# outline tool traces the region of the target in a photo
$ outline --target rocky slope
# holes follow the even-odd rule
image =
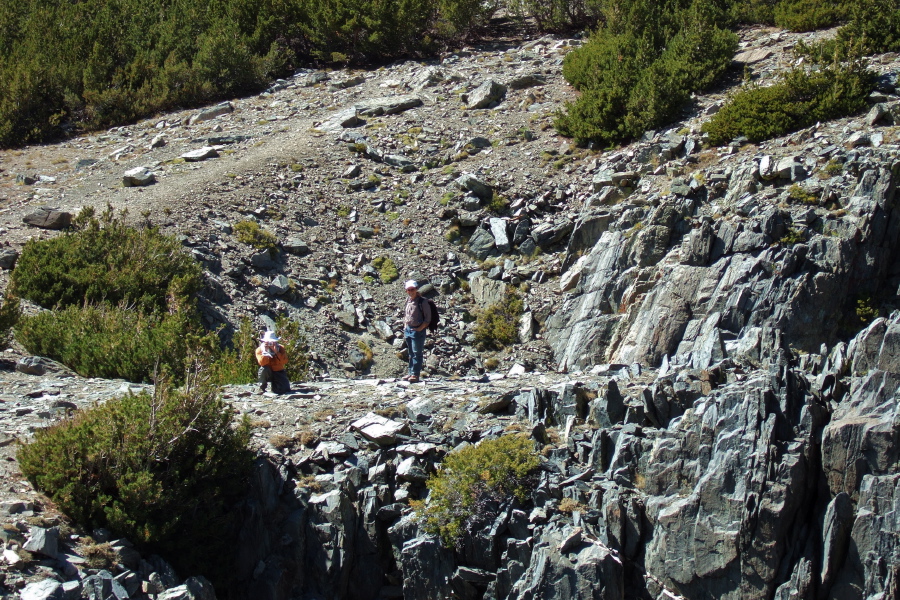
[[[896,56],[875,57],[873,67],[883,74],[869,114],[814,127],[764,144],[706,148],[698,131],[728,91],[698,98],[678,124],[624,148],[603,152],[572,149],[547,126],[553,111],[572,93],[559,76],[561,58],[574,41],[542,39],[518,47],[471,50],[430,65],[408,63],[365,74],[302,73],[265,94],[207,112],[180,114],[56,146],[4,154],[3,228],[10,258],[28,235],[53,235],[21,221],[47,202],[69,213],[83,205],[112,203],[178,234],[208,270],[203,314],[210,324],[288,314],[304,323],[324,377],[301,383],[291,397],[260,396],[238,386],[225,391],[236,407],[257,419],[258,471],[245,503],[237,586],[227,594],[242,598],[761,598],[900,598],[896,403],[900,377],[897,179],[898,174]],[[449,550],[422,530],[407,502],[425,496],[424,481],[451,449],[514,431],[527,432],[541,450],[540,477],[529,500],[488,509],[460,547]],[[391,379],[403,366],[396,354],[399,285],[381,284],[373,260],[383,255],[396,262],[400,276],[429,280],[449,322],[429,347],[430,380],[414,386]],[[1,371],[0,418],[12,441],[66,409],[117,393],[123,383]],[[515,284],[527,302],[521,344],[500,355],[502,375],[483,375],[487,355],[475,351],[467,314]],[[745,32],[740,58],[762,82],[791,60],[788,52],[799,36],[757,30]],[[81,581],[94,572],[59,556],[6,569],[10,588],[50,578]],[[279,237],[282,251],[273,259],[236,241],[234,224],[254,218]],[[161,563],[132,557],[112,570],[152,594],[169,594],[148,584]],[[8,472],[10,513],[43,506],[13,472]],[[362,367],[352,354],[359,338],[376,350],[370,379],[337,379]],[[124,172],[144,165],[154,176],[151,186],[119,187]],[[216,147],[217,159],[177,158],[200,146]],[[489,210],[496,193],[510,204],[500,213]],[[13,553],[25,543],[21,535],[4,541]]]

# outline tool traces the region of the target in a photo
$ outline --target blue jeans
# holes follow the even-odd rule
[[[404,334],[409,356],[408,371],[409,375],[413,375],[419,377],[423,364],[423,353],[426,335],[426,330],[417,331],[409,327],[405,327]]]

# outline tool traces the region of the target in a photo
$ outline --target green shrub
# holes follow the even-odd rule
[[[544,31],[583,27],[596,20],[598,16],[598,3],[581,0],[511,0],[506,3],[508,12],[522,19],[531,18],[539,30]]]
[[[254,352],[259,345],[258,332],[249,318],[245,317],[241,321],[238,329],[232,338],[230,347],[210,357],[211,380],[218,385],[252,383],[257,381],[258,363]],[[288,362],[285,371],[290,381],[301,381],[307,379],[309,375],[308,346],[297,322],[281,315],[276,321],[276,331],[281,340],[279,343],[284,347],[288,357]]]
[[[0,350],[4,350],[10,340],[9,334],[11,330],[20,318],[21,314],[18,298],[7,293],[0,304]]]
[[[214,335],[208,338],[192,310],[180,310],[173,313],[136,310],[127,305],[86,304],[69,306],[61,310],[47,311],[31,316],[22,316],[15,328],[16,339],[32,354],[49,357],[68,366],[84,377],[123,378],[130,381],[149,381],[158,368],[176,374],[183,372],[186,361],[193,350],[202,346],[217,345]]]
[[[532,442],[524,436],[508,435],[496,439],[484,441],[476,446],[469,446],[447,455],[438,472],[430,477],[427,483],[429,493],[427,502],[416,504],[417,513],[424,522],[426,531],[440,536],[447,546],[458,545],[467,532],[471,533],[481,525],[493,507],[496,512],[500,505],[513,499],[524,502],[534,482],[529,476],[540,464]]]
[[[474,332],[476,346],[480,349],[492,349],[499,350],[518,341],[518,334],[519,320],[523,312],[523,301],[514,291],[508,290],[501,301],[478,312]]]
[[[239,242],[249,245],[259,250],[275,250],[277,247],[277,238],[270,232],[262,228],[256,221],[250,220],[244,220],[235,224],[233,228]]]
[[[638,137],[647,129],[657,127],[672,120],[692,93],[706,89],[721,75],[730,64],[737,46],[737,35],[722,28],[726,16],[712,4],[703,0],[696,0],[688,6],[674,0],[655,2],[648,0],[622,0],[609,3],[620,8],[608,13],[606,25],[593,34],[587,43],[566,56],[563,67],[564,77],[582,93],[575,102],[566,104],[565,111],[557,114],[554,124],[561,134],[574,138],[580,144],[595,142],[605,146]]]
[[[871,296],[866,295],[857,299],[855,309],[855,313],[860,322],[865,326],[878,316],[878,311]]]
[[[847,23],[839,29],[835,40],[822,44],[822,50],[826,56],[832,56],[835,52],[843,56],[866,56],[871,54],[900,51],[900,4],[895,0],[857,0],[846,4]]]
[[[842,162],[832,159],[824,166],[823,171],[827,176],[832,177],[839,175],[843,172],[844,167]]]
[[[29,352],[59,360],[83,376],[127,379],[133,381],[146,381],[158,370],[176,374],[182,373],[189,354],[204,348],[217,348],[216,337],[205,332],[197,319],[195,294],[202,285],[201,269],[174,238],[162,235],[156,228],[134,229],[124,224],[124,214],[116,217],[110,207],[98,221],[91,210],[85,210],[75,219],[74,230],[48,240],[32,240],[27,243],[11,276],[11,289],[17,294],[51,310],[19,319],[14,330],[17,338]]]
[[[374,352],[365,341],[361,339],[357,341],[357,347],[363,356],[363,360],[360,362],[360,366],[363,371],[367,370],[373,364],[374,358]]]
[[[83,212],[76,221],[77,229],[48,240],[28,240],[11,276],[11,289],[15,294],[46,308],[101,303],[115,305],[126,304],[133,309],[148,312],[169,310],[193,301],[193,296],[202,285],[201,269],[192,257],[182,251],[181,245],[175,238],[163,235],[155,228],[135,229],[125,225],[123,217],[115,217],[109,209],[100,221]]]
[[[708,133],[710,142],[716,146],[742,135],[755,143],[813,125],[817,122],[830,120],[857,113],[867,106],[866,99],[874,87],[874,75],[858,62],[827,65],[813,72],[799,67],[787,73],[781,81],[765,88],[753,84],[736,93],[711,120],[704,124],[703,130]]]
[[[729,11],[729,15],[734,22],[742,24],[754,24],[775,25],[774,8],[781,0],[749,0],[744,2],[732,2]]]
[[[218,398],[214,390],[192,377],[181,391],[160,380],[152,396],[146,392],[107,401],[50,427],[36,431],[33,442],[20,447],[17,458],[23,474],[39,490],[47,495],[65,514],[86,527],[106,527],[135,543],[139,548],[164,554],[178,570],[204,574],[220,585],[226,581],[238,545],[229,537],[229,530],[239,513],[231,507],[245,490],[254,458],[247,448],[251,430],[246,420],[236,426],[233,422],[233,409]]]
[[[793,202],[795,202],[814,205],[818,203],[818,199],[816,195],[804,187],[794,183],[788,190],[788,199]]]
[[[846,13],[842,4],[820,0],[783,0],[776,5],[774,11],[774,21],[777,26],[796,32],[812,31],[830,27],[837,23]]]
[[[485,204],[485,208],[493,213],[500,214],[506,210],[510,203],[510,202],[507,198],[495,191],[494,192],[490,200]]]
[[[779,241],[783,245],[788,246],[792,246],[796,244],[805,242],[804,238],[800,231],[792,227],[791,227]]]
[[[399,272],[393,260],[386,256],[379,256],[372,261],[372,265],[379,271],[379,277],[382,283],[386,284],[396,280],[399,276]]]

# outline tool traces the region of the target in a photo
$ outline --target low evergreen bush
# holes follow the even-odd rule
[[[216,336],[205,331],[198,320],[196,293],[202,285],[202,270],[176,239],[163,235],[155,228],[135,229],[125,224],[124,215],[115,216],[111,208],[98,220],[90,209],[83,211],[75,220],[75,229],[54,238],[27,242],[11,276],[11,291],[50,310],[20,318],[14,328],[17,340],[31,353],[56,359],[86,377],[124,378],[133,381],[148,381],[156,370],[180,374],[191,354],[214,352],[219,347]]]
[[[587,43],[566,56],[563,67],[564,77],[582,93],[575,102],[566,104],[565,111],[557,114],[555,126],[562,134],[574,138],[579,145],[592,142],[605,146],[630,140],[673,119],[692,93],[708,88],[730,65],[737,46],[737,36],[723,27],[728,18],[720,8],[707,0],[651,2],[647,0],[622,0],[607,8],[605,25],[593,34]]]
[[[540,463],[532,441],[522,435],[507,435],[496,439],[484,441],[477,445],[471,445],[447,455],[436,474],[432,475],[427,482],[429,493],[427,501],[414,504],[427,532],[440,536],[446,546],[458,545],[467,533],[471,534],[482,526],[504,504],[513,500],[524,502],[535,482],[530,476]]]
[[[377,269],[379,273],[379,278],[383,284],[387,284],[399,278],[399,272],[393,260],[387,256],[380,256],[375,258],[372,262],[373,267]]]
[[[896,0],[857,0],[846,4],[846,24],[840,28],[834,40],[823,44],[823,51],[828,57],[837,52],[840,56],[856,57],[880,53],[900,51],[900,3]]]
[[[228,581],[228,571],[238,546],[229,536],[230,526],[238,513],[231,508],[246,489],[254,455],[247,449],[251,430],[246,420],[235,425],[232,408],[220,400],[213,389],[191,376],[180,391],[160,380],[153,395],[143,393],[109,400],[48,428],[36,430],[33,442],[20,447],[17,457],[23,475],[69,517],[87,527],[105,527],[135,543],[140,549],[162,553],[182,572],[202,573],[219,585]]]
[[[156,228],[135,229],[125,224],[124,215],[115,216],[110,207],[98,221],[91,210],[84,210],[75,220],[75,229],[53,238],[44,240],[31,239],[26,243],[11,276],[11,289],[15,294],[46,308],[102,303],[128,306],[133,309],[146,312],[165,311],[190,302],[202,284],[201,269],[175,238],[164,235]]]
[[[797,68],[789,72],[776,84],[766,87],[750,85],[737,92],[702,129],[709,134],[709,141],[716,146],[725,143],[739,136],[746,136],[751,142],[758,142],[795,131],[812,125],[818,122],[839,118],[857,113],[866,107],[866,98],[874,87],[874,75],[859,62],[831,64],[814,70]]]
[[[0,303],[0,350],[5,349],[10,340],[10,332],[13,327],[18,321],[21,315],[20,311],[19,300],[15,297],[7,293]]]
[[[831,27],[846,15],[845,7],[841,3],[818,0],[783,0],[776,5],[774,11],[774,21],[777,26],[796,32],[814,31],[820,29]]]
[[[85,377],[120,378],[135,382],[150,381],[157,370],[177,374],[182,372],[189,356],[201,347],[214,347],[218,345],[216,336],[204,331],[192,310],[179,310],[173,313],[136,310],[126,305],[87,304],[69,306],[61,310],[47,311],[21,318],[15,328],[15,337],[30,353],[59,361]]]

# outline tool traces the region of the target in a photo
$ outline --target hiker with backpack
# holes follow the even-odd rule
[[[423,353],[427,329],[432,321],[432,316],[431,302],[418,293],[418,283],[414,280],[407,280],[404,285],[408,296],[404,311],[404,336],[409,355],[408,374],[404,379],[412,383],[418,382],[423,363]]]

